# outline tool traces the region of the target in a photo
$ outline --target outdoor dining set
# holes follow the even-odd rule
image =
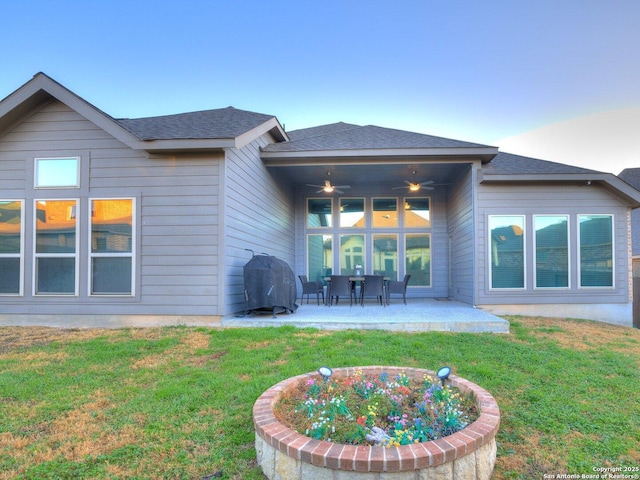
[[[305,275],[300,275],[299,278],[302,284],[302,301],[307,294],[307,304],[311,295],[315,295],[317,299],[317,304],[320,305],[320,296],[325,305],[338,304],[340,297],[344,299],[349,298],[350,306],[355,303],[364,306],[366,298],[373,297],[379,305],[385,306],[390,304],[392,294],[401,294],[405,305],[406,303],[406,291],[411,275],[406,275],[402,281],[396,281],[382,275],[332,275],[321,281],[309,281]],[[327,284],[325,297],[324,281]]]

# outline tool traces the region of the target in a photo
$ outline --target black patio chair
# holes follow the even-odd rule
[[[407,288],[411,275],[407,274],[404,277],[403,281],[389,281],[387,285],[387,303],[389,303],[391,294],[402,294],[405,306],[407,304],[406,299],[406,292]]]
[[[347,295],[350,299],[350,307],[353,303],[354,297],[351,281],[349,280],[349,276],[341,275],[331,275],[330,280],[328,291],[328,305],[331,306],[334,297],[336,300],[336,304],[338,303],[340,296],[346,297]]]
[[[360,298],[362,306],[364,306],[364,301],[365,297],[370,296],[375,296],[379,301],[381,305],[386,306],[386,302],[384,296],[384,277],[381,275],[364,275],[364,281],[361,288],[361,298]]]
[[[322,298],[323,305],[325,301],[324,291],[324,287],[322,283],[314,281],[308,281],[307,275],[298,275],[302,285],[301,304],[304,299],[304,295],[307,295],[307,305],[309,302],[309,298],[311,294],[315,294],[317,298],[317,304],[320,305],[320,294]]]

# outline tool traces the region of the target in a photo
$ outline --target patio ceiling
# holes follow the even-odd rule
[[[454,182],[471,164],[467,162],[430,164],[406,163],[382,164],[378,165],[369,163],[342,165],[337,164],[281,166],[266,166],[272,175],[296,187],[305,187],[311,194],[318,190],[313,187],[306,187],[306,184],[322,185],[326,179],[334,185],[350,185],[354,191],[375,185],[379,189],[389,188],[389,194],[394,187],[406,186],[405,180],[413,181],[412,171],[416,171],[415,182],[433,181],[435,185],[443,187]],[[397,194],[403,190],[392,190]]]

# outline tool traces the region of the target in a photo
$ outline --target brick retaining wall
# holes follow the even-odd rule
[[[285,379],[263,393],[254,404],[253,412],[258,462],[269,480],[293,480],[329,478],[333,480],[363,480],[375,479],[420,480],[424,478],[486,480],[490,478],[495,464],[496,450],[495,436],[499,427],[500,413],[494,398],[488,392],[472,382],[452,375],[449,380],[464,393],[474,393],[480,415],[478,419],[466,428],[452,435],[433,441],[397,447],[359,446],[338,444],[309,438],[294,431],[276,420],[272,407],[282,394],[306,378],[319,376],[315,372]],[[367,374],[377,375],[385,371],[391,376],[401,373],[420,381],[425,373],[435,377],[434,373],[423,369],[375,366],[334,369],[334,376],[351,376],[357,368]]]

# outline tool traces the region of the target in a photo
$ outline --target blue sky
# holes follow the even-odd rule
[[[322,2],[265,0],[182,0],[178,2],[135,0],[0,0],[3,40],[0,45],[0,98],[7,96],[41,70],[111,116],[133,118],[230,106],[275,115],[290,130],[339,121],[390,127],[500,146],[502,150],[618,173],[624,167],[640,166],[640,141],[625,133],[640,130],[640,28],[640,0],[441,0],[326,0]]]

